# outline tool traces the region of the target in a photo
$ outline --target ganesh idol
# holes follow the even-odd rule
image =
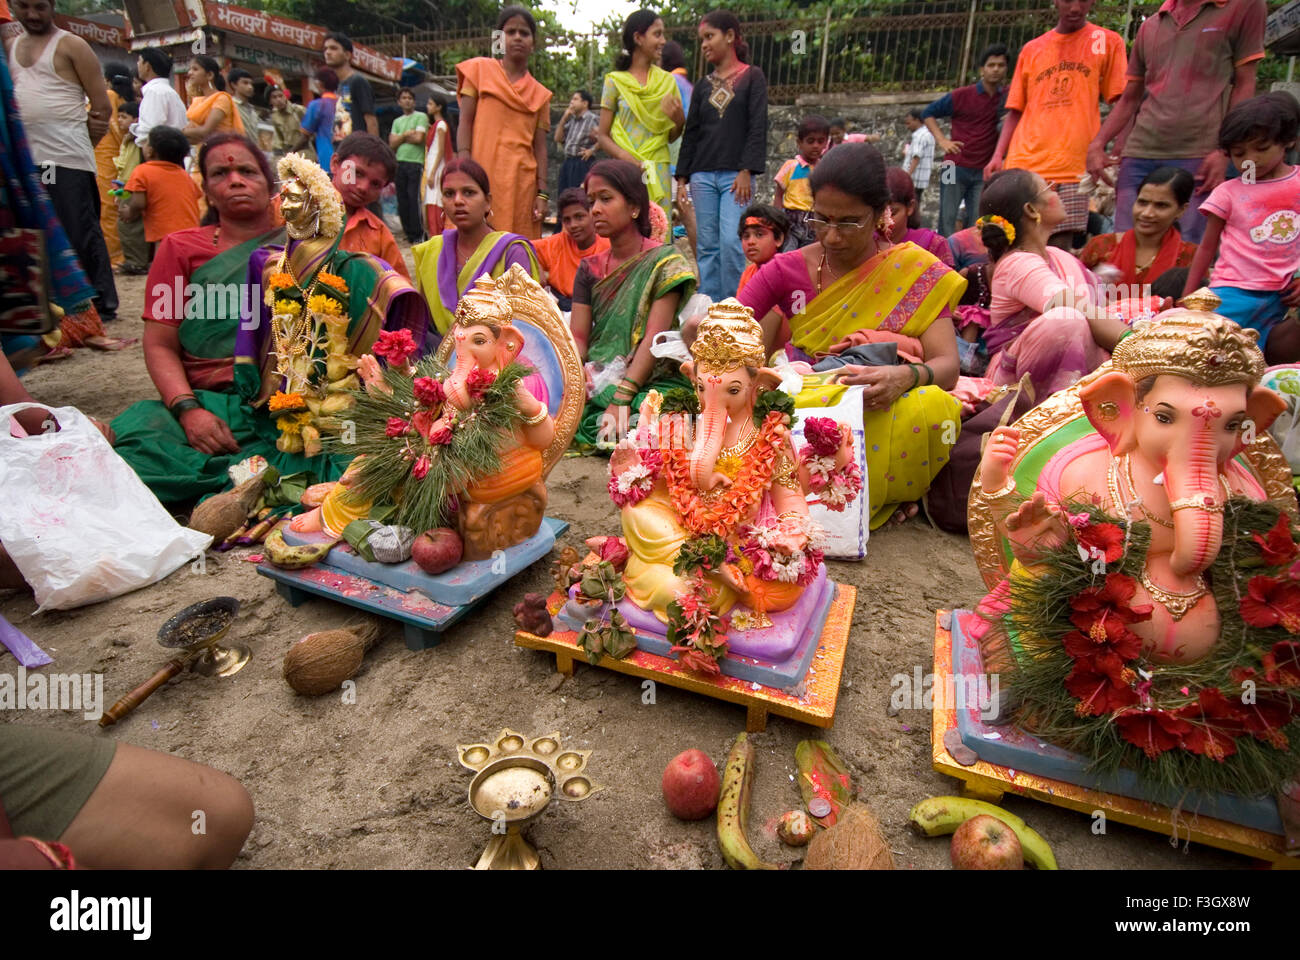
[[[1287,464],[1266,431],[1285,406],[1279,395],[1258,386],[1266,366],[1254,332],[1211,312],[1218,300],[1203,290],[1121,338],[1109,363],[989,437],[970,501],[970,529],[977,560],[991,589],[974,632],[986,671],[1000,673],[1025,728],[1088,756],[1095,769],[1134,768],[1148,782],[1259,795],[1276,791],[1297,769],[1290,739],[1300,732],[1300,549],[1296,542],[1296,501]]]
[[[393,506],[394,522],[417,533],[455,521],[464,540],[464,559],[479,560],[528,539],[539,530],[547,502],[545,453],[556,443],[556,426],[548,411],[545,382],[518,361],[525,337],[512,321],[516,305],[499,284],[520,284],[528,280],[511,273],[496,283],[482,276],[459,302],[451,332],[438,356],[416,361],[414,341],[400,334],[379,338],[371,354],[360,358],[357,371],[365,386],[353,413],[357,420],[356,459],[319,507],[293,520],[292,527],[297,532],[325,532],[337,538],[351,521],[370,515],[376,503]],[[454,352],[454,364],[449,370],[441,365]]]
[[[809,446],[797,452],[791,437],[793,401],[778,390],[779,375],[765,365],[763,332],[747,307],[730,298],[711,307],[691,347],[692,357],[680,369],[693,388],[650,393],[641,409],[636,434],[620,443],[610,460],[609,493],[621,510],[622,529],[629,555],[623,574],[628,601],[663,624],[671,621],[673,605],[692,595],[716,614],[730,614],[729,639],[733,653],[745,653],[744,633],[773,626],[770,614],[799,613],[791,634],[791,648],[807,626],[808,611],[798,609],[807,591],[822,591],[826,583],[817,526],[809,516],[809,496],[819,490],[824,502],[837,496],[842,507],[861,489],[860,473],[854,461],[849,430],[828,420],[805,426]],[[779,660],[780,653],[751,651],[752,655]]]

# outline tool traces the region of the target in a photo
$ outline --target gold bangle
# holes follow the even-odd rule
[[[524,418],[521,423],[526,426],[533,426],[542,423],[548,415],[548,411],[547,406],[539,401],[539,411],[533,416]]]
[[[991,500],[1003,499],[1016,493],[1017,487],[1014,478],[1009,478],[1004,486],[998,490],[991,492],[985,491],[984,495],[986,499]]]
[[[1224,509],[1224,503],[1214,501],[1207,497],[1189,497],[1170,502],[1170,511],[1175,512],[1185,509],[1197,509],[1212,513],[1221,513]]]

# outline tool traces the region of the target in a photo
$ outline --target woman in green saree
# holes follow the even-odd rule
[[[654,336],[673,327],[680,307],[696,289],[696,279],[685,259],[672,246],[650,239],[649,197],[638,166],[622,160],[602,160],[592,168],[585,182],[595,231],[610,241],[610,250],[582,260],[575,278],[571,327],[588,374],[589,398],[574,441],[580,450],[589,451],[602,440],[611,445],[627,425],[618,408],[638,409],[649,389],[691,388],[674,362],[656,359],[649,350]],[[609,379],[610,369],[617,375],[593,391],[594,382]]]
[[[521,235],[492,229],[488,222],[491,212],[490,182],[483,167],[470,158],[454,158],[445,164],[441,184],[444,212],[451,225],[439,235],[411,248],[415,264],[415,279],[420,294],[425,298],[438,333],[444,335],[450,330],[456,308],[462,295],[485,273],[496,280],[516,262],[540,282],[541,268],[531,244]]]
[[[253,408],[264,384],[257,371],[269,347],[261,297],[263,276],[257,261],[267,259],[266,244],[284,242],[284,229],[274,225],[271,201],[272,174],[263,153],[240,134],[224,133],[211,136],[200,149],[199,164],[209,205],[208,224],[172,233],[160,244],[146,284],[144,345],[146,365],[162,399],[136,403],[113,421],[117,450],[162,502],[183,502],[221,491],[230,484],[227,468],[252,455],[262,455],[283,474],[309,471],[321,480],[337,479],[347,462],[282,453],[275,447],[278,433],[274,417]],[[414,290],[399,277],[394,281],[368,257],[337,253],[335,260],[358,260],[351,270],[335,263],[336,272],[345,271],[355,289],[349,309],[354,333],[372,342],[382,324],[398,323],[411,327],[417,343],[424,339],[428,319]],[[311,278],[309,265],[294,258],[295,275]],[[257,344],[252,348],[238,344],[238,339]]]
[[[959,368],[952,312],[967,282],[927,251],[909,242],[891,245],[887,239],[889,194],[883,159],[873,144],[844,144],[825,155],[812,174],[814,207],[807,221],[818,241],[802,249],[778,255],[757,271],[738,298],[762,320],[769,346],[783,346],[792,360],[806,362],[804,388],[796,398],[797,407],[831,406],[849,385],[864,384],[865,477],[873,530],[892,518],[900,520],[916,514],[918,502],[946,462],[960,430],[961,406],[948,391],[956,386]],[[791,343],[774,343],[782,315],[789,316]],[[882,344],[885,354],[896,350],[897,364],[878,354]]]
[[[623,50],[616,60],[614,71],[606,75],[601,98],[601,115],[597,135],[598,147],[612,157],[634,163],[647,171],[647,185],[650,201],[659,204],[671,222],[671,185],[669,144],[680,138],[685,125],[685,109],[674,77],[658,65],[666,41],[663,24],[658,14],[644,9],[633,13],[626,19],[622,35]]]

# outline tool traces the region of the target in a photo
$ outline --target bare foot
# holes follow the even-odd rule
[[[289,527],[294,531],[300,533],[316,533],[322,531],[321,509],[318,507],[292,519]]]
[[[888,523],[892,526],[900,526],[918,515],[919,509],[919,505],[914,502],[902,505],[891,517]]]
[[[87,346],[93,349],[106,352],[121,350],[138,342],[138,339],[120,339],[96,336],[88,338],[85,342]]]

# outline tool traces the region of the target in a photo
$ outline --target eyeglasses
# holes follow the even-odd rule
[[[804,222],[817,234],[822,234],[834,226],[841,234],[850,234],[855,233],[867,227],[868,223],[843,221],[830,221],[809,215]]]

